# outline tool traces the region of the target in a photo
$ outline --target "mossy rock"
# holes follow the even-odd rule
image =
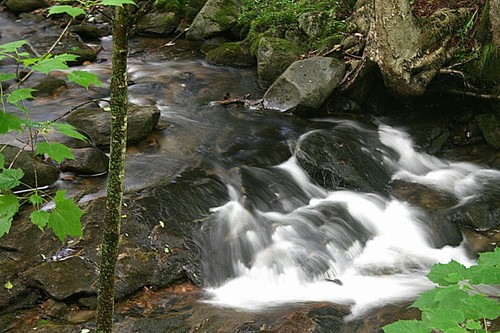
[[[257,67],[259,84],[263,88],[268,88],[294,61],[299,60],[304,52],[304,50],[296,44],[284,39],[268,37],[260,38],[257,55],[257,60],[258,64]]]
[[[102,36],[101,32],[98,27],[91,25],[78,25],[73,27],[72,27],[71,31],[76,34],[84,40],[90,42],[99,41]]]
[[[476,120],[477,120],[482,133],[484,137],[488,144],[497,149],[500,149],[500,116],[495,114],[491,113],[489,114],[484,114],[476,116]]]
[[[180,22],[179,16],[174,12],[153,12],[145,15],[139,18],[137,22],[136,27],[137,31],[142,33],[156,35],[167,35],[173,33],[176,29]]]
[[[189,30],[186,35],[187,38],[193,40],[202,40],[228,31],[237,21],[241,6],[240,2],[237,0],[208,0],[204,6],[195,18],[191,25]]]
[[[251,56],[249,48],[242,43],[234,42],[228,42],[230,43],[225,43],[215,49],[209,51],[206,55],[206,59],[211,62],[218,65],[222,65],[236,67],[247,67],[255,65],[256,61],[254,57]]]

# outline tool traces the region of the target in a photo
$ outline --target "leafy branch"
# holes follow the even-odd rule
[[[483,291],[485,285],[500,285],[500,248],[496,248],[493,252],[481,253],[476,265],[468,268],[455,261],[445,264],[435,264],[426,277],[438,285],[435,289],[423,293],[410,307],[419,308],[422,312],[420,320],[401,320],[383,327],[384,333],[464,333],[469,332],[484,333],[488,332],[488,322],[500,317],[500,305],[498,301],[498,295],[486,295]]]

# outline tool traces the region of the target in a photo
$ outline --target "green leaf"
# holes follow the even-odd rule
[[[4,284],[4,288],[8,290],[12,290],[13,288],[13,284],[9,281],[8,281]]]
[[[101,87],[102,85],[98,78],[95,74],[85,71],[74,70],[69,74],[68,75],[68,80],[84,87],[87,89],[92,83],[96,86]]]
[[[467,333],[467,331],[466,329],[462,327],[457,325],[457,326],[449,328],[443,330],[442,329],[443,333]]]
[[[385,333],[429,333],[432,329],[424,323],[420,321],[414,320],[400,320],[400,321],[384,326],[383,329]]]
[[[21,121],[20,118],[12,114],[8,113],[4,113],[0,111],[0,134],[2,134],[15,130],[20,130],[22,129],[21,125]]]
[[[422,314],[422,320],[428,323],[430,327],[444,331],[444,330],[449,329],[456,327],[461,323],[465,321],[465,317],[463,313],[459,310],[451,309],[439,306],[432,309],[426,309]]]
[[[72,200],[64,198],[66,191],[61,190],[57,190],[54,200],[56,206],[55,210],[50,213],[48,225],[53,231],[56,236],[63,242],[67,236],[82,237],[82,231],[80,219],[83,214],[83,212]]]
[[[470,330],[477,330],[482,329],[482,327],[480,323],[474,320],[472,320],[468,319],[465,323],[465,327]]]
[[[12,222],[14,216],[18,211],[20,206],[16,196],[11,194],[5,195],[0,195],[0,237],[9,232]]]
[[[0,73],[0,82],[8,81],[16,78],[16,74],[12,73]]]
[[[31,213],[30,218],[31,222],[37,226],[41,231],[44,231],[44,228],[49,222],[50,213],[46,211],[36,210]]]
[[[0,174],[0,189],[4,190],[8,190],[16,187],[20,185],[20,181],[24,175],[24,173],[21,168],[16,168],[14,169],[3,169],[3,170]]]
[[[56,5],[49,8],[49,15],[56,14],[66,13],[74,18],[81,15],[85,15],[85,11],[82,8],[74,7],[67,5]]]
[[[427,276],[430,280],[440,285],[445,286],[456,283],[463,280],[467,278],[467,271],[465,267],[456,261],[453,260],[446,264],[435,264],[430,271]]]
[[[78,131],[73,125],[65,123],[53,123],[52,126],[56,128],[59,132],[69,137],[70,137],[84,141],[89,142],[89,139]]]
[[[480,254],[478,261],[478,265],[499,266],[500,266],[500,247],[496,247],[494,251],[492,252],[485,252]]]
[[[17,102],[24,100],[31,99],[33,98],[32,94],[35,90],[36,89],[28,88],[21,88],[11,92],[8,96],[7,99],[8,102],[14,104],[19,103]]]
[[[471,267],[468,269],[469,273],[469,282],[472,284],[500,284],[500,267],[491,266],[485,265],[477,265]]]
[[[4,155],[0,153],[0,170],[3,170],[5,166],[5,160]]]
[[[42,60],[36,64],[32,66],[32,70],[46,74],[52,71],[57,70],[63,70],[68,68],[67,62],[76,60],[78,56],[73,54],[62,54],[54,57]]]
[[[44,200],[41,196],[36,193],[35,193],[29,196],[29,202],[34,206],[39,206]]]
[[[132,0],[102,0],[100,4],[104,6],[117,6],[121,7],[126,4],[130,4],[134,5],[136,3]]]
[[[500,316],[500,305],[496,300],[488,298],[481,294],[477,294],[472,296],[462,305],[462,309],[468,320],[469,319],[476,319],[474,320],[485,318],[490,319],[494,319]]]
[[[46,154],[52,159],[58,163],[61,163],[65,158],[71,159],[75,159],[69,148],[63,144],[57,143],[39,142],[36,146],[36,154]]]
[[[27,40],[19,40],[15,41],[3,44],[0,45],[0,52],[4,52],[7,53],[11,52],[15,52],[20,48],[28,43]]]

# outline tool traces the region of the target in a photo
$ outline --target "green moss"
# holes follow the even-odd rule
[[[219,11],[216,13],[215,17],[215,21],[222,27],[226,29],[230,28],[234,23],[235,16],[236,10],[233,0],[224,0],[223,2],[223,6],[221,6]]]
[[[213,63],[220,65],[232,66],[237,67],[244,67],[251,66],[255,64],[255,58],[250,55],[249,49],[244,43],[232,42],[228,42],[230,43],[225,43],[215,49],[209,51],[206,55],[206,59]]]

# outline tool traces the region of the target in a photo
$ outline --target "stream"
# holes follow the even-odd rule
[[[358,318],[374,308],[410,301],[434,285],[424,277],[434,263],[445,263],[453,259],[467,266],[474,265],[474,254],[466,240],[457,244],[454,232],[440,234],[439,246],[433,241],[432,213],[404,198],[397,198],[388,192],[367,192],[346,188],[324,188],[311,179],[298,162],[301,142],[317,131],[345,131],[362,143],[361,150],[369,156],[377,156],[392,179],[427,187],[450,196],[457,205],[463,205],[490,191],[495,194],[500,178],[500,171],[473,163],[435,157],[419,150],[410,134],[400,124],[389,117],[360,117],[361,121],[351,115],[308,119],[256,108],[218,105],[214,103],[225,95],[261,97],[264,92],[257,85],[255,70],[218,67],[205,62],[189,44],[180,40],[174,48],[163,47],[165,40],[142,37],[132,39],[128,78],[133,82],[129,90],[130,103],[141,105],[155,105],[162,111],[159,125],[147,140],[129,146],[127,150],[125,187],[129,193],[162,183],[176,183],[183,171],[201,163],[208,165],[227,189],[225,203],[206,212],[208,218],[197,235],[196,241],[201,249],[204,278],[203,304],[254,313],[314,302],[329,302],[350,308],[348,320]],[[38,99],[27,104],[33,119],[46,120],[61,115],[72,106],[92,99],[107,98],[109,91],[110,39],[105,37],[98,61],[82,68],[98,74],[105,87],[86,90],[72,85],[58,96]],[[82,204],[105,196],[106,177],[78,178],[75,182],[59,181],[58,186],[81,198]],[[2,142],[16,143],[14,136],[3,136]],[[170,202],[157,202],[161,206]]]

